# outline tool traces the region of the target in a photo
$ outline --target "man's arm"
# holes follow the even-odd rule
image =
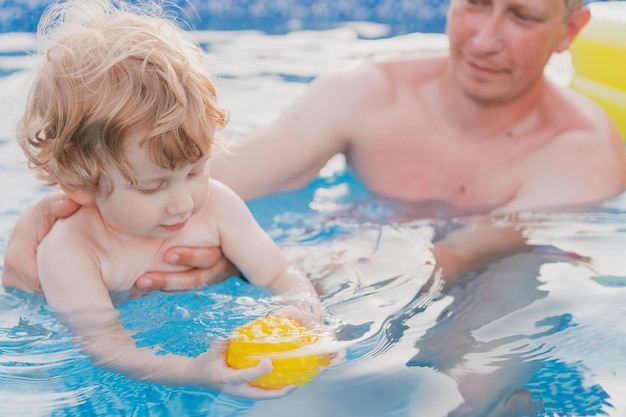
[[[446,287],[453,285],[456,279],[470,272],[479,272],[485,269],[493,262],[511,255],[528,249],[522,227],[516,224],[514,220],[503,219],[499,216],[478,216],[467,221],[463,228],[450,233],[441,241],[434,244],[432,250],[435,261],[434,273],[440,274]]]
[[[211,176],[227,185],[245,200],[300,188],[309,183],[334,154],[348,152],[353,133],[363,122],[359,107],[366,106],[365,102],[385,88],[380,79],[380,71],[374,66],[365,66],[357,71],[336,73],[316,79],[298,99],[282,113],[276,121],[246,138],[228,145],[226,150],[218,151],[211,159]]]
[[[18,220],[9,238],[6,251],[2,276],[2,282],[4,286],[11,287],[28,292],[39,291],[41,287],[36,262],[36,251],[42,240],[48,233],[57,219],[67,217],[74,213],[80,206],[63,194],[50,194],[41,199],[37,204],[27,209]]]

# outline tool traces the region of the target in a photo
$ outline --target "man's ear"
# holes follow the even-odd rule
[[[77,203],[81,205],[87,205],[93,203],[93,196],[85,191],[79,190],[60,183],[59,185],[66,195],[71,199]]]
[[[588,7],[582,6],[573,10],[567,20],[565,33],[564,33],[559,41],[555,50],[560,53],[568,49],[571,44],[580,31],[588,23],[591,18],[591,13]]]

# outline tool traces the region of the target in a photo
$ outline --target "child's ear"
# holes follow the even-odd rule
[[[87,205],[93,203],[93,196],[87,192],[70,187],[64,184],[58,184],[65,193],[70,198],[77,203],[81,205]]]

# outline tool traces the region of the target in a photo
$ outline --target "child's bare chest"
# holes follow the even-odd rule
[[[145,241],[140,244],[130,242],[113,246],[100,256],[102,278],[109,291],[120,291],[127,290],[133,287],[138,277],[150,271],[186,271],[188,267],[173,265],[165,262],[164,255],[169,248],[176,246],[188,246],[201,247],[220,246],[220,241],[217,231],[211,224],[197,224],[190,221],[181,231],[171,238]]]

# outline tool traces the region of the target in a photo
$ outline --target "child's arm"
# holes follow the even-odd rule
[[[303,301],[308,302],[309,306],[314,308],[315,314],[319,315],[319,298],[311,282],[289,262],[271,238],[258,224],[244,202],[231,189],[212,179],[209,197],[212,205],[212,212],[218,225],[222,250],[227,258],[231,260],[248,280],[255,285],[266,287],[276,295],[281,295],[297,304]]]
[[[284,395],[290,391],[291,387],[279,390],[265,390],[251,386],[246,383],[272,370],[271,360],[262,361],[258,367],[236,370],[227,366],[224,355],[225,344],[220,341],[213,343],[207,352],[195,358],[171,354],[157,355],[149,348],[138,348],[130,331],[124,329],[118,317],[119,313],[112,304],[109,293],[101,278],[97,257],[87,254],[84,248],[89,246],[79,241],[80,237],[65,231],[61,221],[41,244],[38,254],[38,264],[44,293],[50,306],[77,337],[80,348],[93,358],[94,364],[116,372],[123,373],[133,379],[169,385],[203,387],[237,396],[255,399],[273,398]]]

